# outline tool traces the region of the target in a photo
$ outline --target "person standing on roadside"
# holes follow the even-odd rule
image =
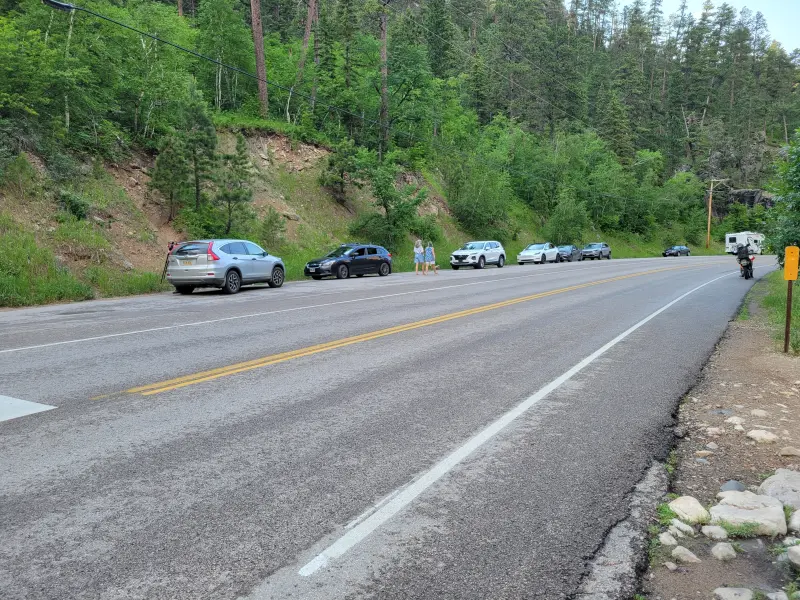
[[[426,273],[429,268],[433,269],[434,274],[438,274],[438,267],[436,264],[435,250],[433,247],[432,241],[428,241],[425,250],[425,269]]]
[[[414,252],[415,274],[419,274],[421,269],[422,274],[425,275],[427,274],[424,262],[424,250],[421,239],[416,239],[414,247]]]

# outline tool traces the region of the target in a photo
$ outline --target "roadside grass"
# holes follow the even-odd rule
[[[27,306],[52,302],[85,300],[94,297],[91,287],[80,281],[67,269],[59,266],[52,251],[37,244],[35,237],[14,222],[8,215],[0,214],[0,255],[3,259],[0,263],[0,306],[7,307]]]
[[[171,288],[170,284],[160,282],[160,274],[140,271],[122,271],[104,266],[89,266],[82,272],[82,279],[97,289],[100,295],[104,297],[122,296],[151,293],[166,290]]]
[[[669,454],[665,465],[665,469],[670,479],[673,478],[678,466],[679,462],[679,458],[676,450],[672,449]]]
[[[758,533],[757,533],[759,526],[757,523],[750,523],[750,522],[739,524],[735,524],[725,521],[720,521],[719,524],[726,532],[729,538],[737,538],[742,539],[758,537]]]
[[[794,507],[789,505],[784,505],[783,509],[784,511],[785,517],[787,522],[789,522],[795,511]]]
[[[665,527],[670,526],[672,519],[677,519],[678,515],[671,509],[667,503],[660,503],[657,508],[657,518],[660,524]]]
[[[783,340],[784,333],[787,299],[787,285],[781,270],[776,270],[761,280],[766,287],[766,293],[761,301],[761,306],[766,310],[767,320],[776,340]],[[800,354],[800,298],[793,298],[792,311],[792,323],[790,333],[790,350],[795,354]],[[795,284],[794,294],[799,296],[800,292]]]

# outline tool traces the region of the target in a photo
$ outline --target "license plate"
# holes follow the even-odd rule
[[[181,263],[182,265],[191,266],[193,263],[193,261],[189,260],[182,260]]]
[[[316,268],[314,267],[309,267],[309,272],[315,272],[316,270]]]

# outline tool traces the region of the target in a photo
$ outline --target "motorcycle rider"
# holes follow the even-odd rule
[[[751,251],[749,242],[746,246],[740,243],[739,243],[737,247],[736,257],[740,267],[740,276],[744,278],[744,268],[740,261],[743,259],[749,259]]]

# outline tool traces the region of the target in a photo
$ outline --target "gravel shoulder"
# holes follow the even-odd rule
[[[671,478],[670,492],[652,519],[649,567],[643,577],[640,598],[651,600],[686,600],[690,598],[769,598],[775,600],[792,597],[799,585],[797,566],[792,564],[791,553],[786,551],[800,534],[791,530],[791,516],[800,501],[800,487],[782,495],[776,492],[774,482],[784,475],[797,482],[800,473],[800,360],[780,353],[772,337],[760,304],[766,287],[759,283],[748,297],[741,317],[732,323],[704,370],[699,382],[687,395],[677,414],[676,443],[666,466]],[[781,498],[774,512],[782,510],[790,528],[787,532],[761,536],[747,523],[737,528],[723,522],[726,539],[712,539],[700,531],[705,521],[719,520],[720,508],[710,508],[730,500],[718,495],[722,489],[737,489],[737,499],[748,493]],[[701,507],[710,510],[693,525],[694,532],[683,536],[667,534],[678,497],[694,497]],[[689,550],[700,562],[681,560],[675,553],[676,546]]]

